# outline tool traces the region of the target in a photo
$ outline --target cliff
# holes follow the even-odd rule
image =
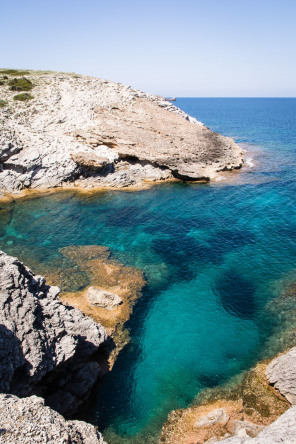
[[[31,444],[106,444],[103,439],[100,433],[91,425],[81,421],[67,421],[60,415],[56,412],[45,406],[43,399],[36,396],[20,399],[15,396],[0,394],[0,422],[1,426],[0,433],[0,442],[10,444],[14,443]]]
[[[0,191],[10,193],[29,188],[41,189],[62,186],[97,187],[112,187],[141,186],[148,181],[155,181],[176,178],[184,180],[212,180],[219,171],[240,168],[242,164],[242,152],[232,139],[220,135],[211,131],[202,124],[162,98],[141,92],[124,85],[90,77],[58,73],[38,73],[30,70],[24,78],[25,86],[21,82],[19,88],[29,87],[30,92],[19,95],[13,90],[18,88],[18,76],[14,82],[10,76],[1,76],[0,70],[0,121],[1,125],[0,148]]]
[[[61,304],[57,298],[59,292],[59,288],[48,286],[44,278],[35,275],[17,259],[0,252],[0,391],[23,397],[33,395],[42,396],[45,400],[46,404],[65,415],[70,415],[87,399],[94,384],[98,379],[100,368],[97,357],[102,347],[106,346],[108,338],[104,327],[85,316],[77,309]]]

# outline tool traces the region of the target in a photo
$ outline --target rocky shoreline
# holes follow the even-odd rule
[[[199,122],[162,98],[141,92],[124,85],[90,77],[58,73],[37,73],[31,70],[26,77],[33,87],[32,91],[33,99],[23,102],[13,100],[15,93],[9,89],[9,80],[2,80],[0,87],[1,101],[6,104],[0,110],[1,129],[0,148],[0,189],[3,195],[30,189],[49,189],[57,187],[76,187],[84,189],[101,188],[109,188],[142,187],[151,182],[176,179],[195,181],[214,179],[219,171],[238,169],[242,166],[242,150],[233,140],[211,131]]]
[[[48,285],[43,277],[35,275],[17,259],[0,252],[0,300],[1,306],[0,317],[0,352],[1,356],[0,367],[0,391],[6,395],[1,394],[1,421],[0,442],[58,442],[62,443],[75,442],[104,442],[93,426],[77,422],[69,423],[56,412],[70,417],[88,397],[100,374],[99,357],[106,354],[109,338],[104,327],[87,317],[80,310],[64,305],[58,300],[59,288]],[[84,437],[89,433],[98,440],[87,441]],[[54,433],[57,440],[53,440]],[[45,440],[45,436],[52,438]],[[20,441],[20,436],[25,439]],[[44,403],[48,406],[43,408]]]
[[[31,71],[25,75],[33,85],[33,98],[27,102],[16,102],[5,78],[0,87],[1,98],[5,104],[1,107],[0,170],[0,197],[5,198],[62,188],[73,188],[90,192],[99,188],[136,189],[161,181],[174,180],[193,181],[214,180],[219,171],[238,169],[243,165],[242,150],[231,139],[212,132],[202,124],[162,98],[134,90],[130,87],[90,77],[59,73],[38,73]],[[63,253],[74,258],[93,278],[89,287],[78,294],[63,293],[60,301],[58,287],[48,285],[44,278],[34,274],[17,259],[0,252],[0,299],[1,303],[0,354],[1,389],[0,402],[0,442],[34,442],[104,444],[103,438],[96,428],[83,422],[66,420],[61,416],[70,417],[87,399],[93,386],[114,360],[114,341],[123,345],[127,339],[121,327],[129,316],[133,302],[138,297],[145,282],[142,275],[115,262],[109,262],[108,251],[98,246],[82,247],[78,250],[69,249]],[[296,347],[275,359],[262,371],[260,365],[254,369],[243,389],[251,404],[246,403],[245,398],[220,400],[186,410],[172,413],[164,427],[161,443],[258,443],[296,442],[296,374],[295,367]],[[270,411],[264,416],[260,410],[263,400],[263,405],[270,405]],[[120,283],[129,279],[129,275],[134,276],[124,290]],[[49,280],[55,285],[60,283],[53,272]],[[109,269],[109,282],[103,273]]]
[[[81,421],[67,421],[60,414],[70,417],[88,397],[92,388],[104,370],[110,351],[110,337],[102,326],[75,308],[62,304],[58,298],[59,288],[48,285],[43,277],[34,274],[17,259],[0,252],[0,297],[1,307],[0,350],[1,354],[0,369],[1,376],[0,415],[1,426],[0,441],[9,443],[16,442],[33,443],[37,442],[76,443],[104,443],[102,436],[94,427]],[[160,438],[160,443],[208,443],[221,442],[238,444],[245,443],[263,444],[282,442],[292,443],[296,436],[296,369],[295,364],[296,346],[267,364],[258,364],[256,368],[248,372],[237,393],[229,392],[225,399],[210,399],[205,403],[195,407],[171,413]],[[108,298],[98,302],[107,311],[114,307]],[[116,298],[115,307],[121,305]],[[75,252],[80,257],[82,253]]]

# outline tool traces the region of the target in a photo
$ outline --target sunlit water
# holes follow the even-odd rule
[[[127,326],[130,331],[131,341],[120,354],[112,372],[104,380],[103,387],[94,392],[89,406],[81,413],[82,417],[98,425],[109,443],[156,442],[161,426],[172,409],[188,406],[202,389],[219,385],[261,359],[278,351],[280,346],[271,346],[270,339],[278,328],[278,319],[266,309],[269,301],[278,296],[283,282],[295,280],[296,238],[295,196],[296,192],[296,99],[178,99],[177,105],[215,130],[232,137],[246,149],[246,168],[227,179],[222,175],[219,182],[211,184],[165,184],[140,192],[105,192],[83,197],[71,192],[58,193],[34,199],[18,200],[6,206],[2,205],[0,232],[0,248],[11,254],[19,254],[30,265],[37,261],[49,266],[60,256],[59,248],[70,245],[106,245],[111,249],[114,256],[124,263],[144,270],[148,283]]]

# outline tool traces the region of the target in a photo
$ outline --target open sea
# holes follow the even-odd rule
[[[0,207],[0,248],[9,254],[17,255],[31,267],[38,262],[49,267],[60,257],[59,248],[71,245],[105,245],[111,249],[113,256],[125,264],[140,268],[145,274],[148,283],[127,324],[131,340],[120,353],[111,373],[104,378],[102,387],[94,390],[91,400],[79,416],[97,425],[109,444],[156,443],[161,428],[171,410],[189,406],[204,389],[218,386],[251,367],[259,360],[275,355],[294,342],[288,315],[296,309],[296,298],[288,307],[280,303],[286,292],[296,281],[296,99],[266,98],[178,98],[175,104],[214,130],[231,137],[247,151],[243,171],[220,175],[219,181],[209,184],[170,183],[157,185],[147,190],[135,192],[115,191],[102,192],[82,197],[71,191],[55,193],[32,199],[20,199]],[[78,290],[89,283],[78,279],[67,290]]]

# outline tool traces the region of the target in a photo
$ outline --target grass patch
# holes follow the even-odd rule
[[[30,71],[26,70],[8,69],[3,69],[5,70],[0,70],[0,73],[3,74],[11,75],[16,76],[20,76],[29,75],[30,73]]]
[[[0,99],[0,108],[2,108],[6,107],[8,103],[5,101]]]
[[[20,101],[27,101],[33,99],[34,97],[28,93],[21,93],[23,94],[19,94],[13,97],[13,100]]]
[[[20,78],[15,78],[9,81],[8,84],[10,87],[9,89],[13,91],[30,91],[34,86],[32,82],[26,78],[24,77]]]

